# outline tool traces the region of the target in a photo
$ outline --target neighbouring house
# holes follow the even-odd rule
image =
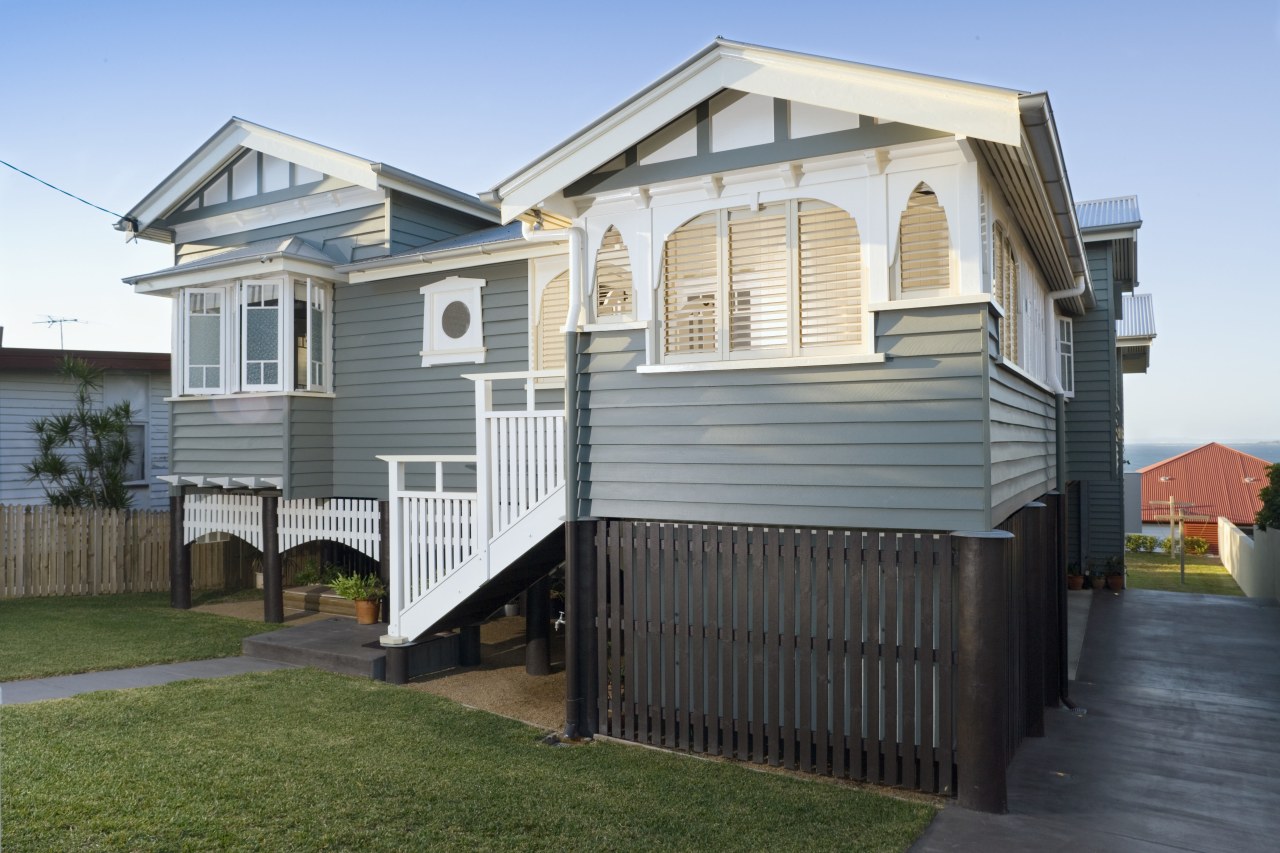
[[[567,729],[959,795],[963,804],[999,811],[1004,767],[1020,739],[1043,731],[1043,710],[1064,692],[1062,593],[1067,554],[1120,552],[1123,532],[1083,499],[1120,486],[1119,293],[1136,283],[1133,218],[1082,229],[1071,190],[1048,97],[720,40],[477,199],[398,170],[233,119],[117,224],[123,232],[175,244],[175,266],[128,280],[139,291],[174,301],[173,504],[186,540],[229,531],[261,547],[268,561],[309,537],[344,542],[383,562],[391,582],[386,647],[398,653],[429,632],[468,627],[565,559],[568,632]],[[174,550],[175,588],[184,584],[184,549]]]
[[[1218,518],[1224,518],[1246,532],[1251,531],[1261,504],[1258,493],[1268,482],[1268,461],[1216,442],[1212,442],[1140,469],[1142,500],[1142,521],[1146,524],[1168,525],[1171,513],[1184,519],[1184,535],[1200,537],[1208,541],[1211,553],[1219,553]]]
[[[74,405],[74,383],[58,372],[64,356],[78,357],[105,371],[103,387],[96,401],[106,405],[129,401],[136,418],[129,431],[134,457],[127,475],[135,509],[165,509],[168,505],[168,488],[155,478],[168,472],[169,440],[169,355],[160,353],[66,350],[0,347],[0,504],[46,504],[46,497],[39,482],[29,481],[24,466],[36,456],[38,446],[29,424],[39,418],[70,410]]]
[[[1137,232],[1142,223],[1136,196],[1127,196],[1078,203],[1077,217],[1085,244],[1096,306],[1081,319],[1060,318],[1060,344],[1064,350],[1075,349],[1074,387],[1068,388],[1066,459],[1069,509],[1068,560],[1086,570],[1100,570],[1109,559],[1123,557],[1125,528],[1123,375],[1146,371],[1155,328],[1150,295],[1132,295],[1138,281]]]

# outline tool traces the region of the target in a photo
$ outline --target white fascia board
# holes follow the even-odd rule
[[[169,270],[128,279],[133,286],[135,293],[161,295],[180,288],[207,285],[237,279],[245,279],[275,274],[290,274],[316,277],[339,283],[345,282],[346,277],[329,265],[295,258],[285,258],[279,255],[265,255],[260,258],[242,258],[224,265],[209,265],[185,271]]]
[[[123,221],[130,219],[137,222],[141,231],[145,231],[150,225],[180,202],[209,176],[227,162],[248,136],[249,132],[238,120],[232,119],[133,208],[116,226],[117,230],[127,230]]]
[[[724,88],[791,100],[891,121],[901,122],[1017,146],[1021,140],[1020,92],[847,62],[773,51],[766,48],[721,45],[640,94],[615,111],[497,187],[504,224]]]
[[[258,126],[251,126],[244,146],[343,180],[355,185],[371,189],[377,189],[377,180],[371,168],[371,162],[321,145]]]
[[[346,186],[340,188],[212,216],[174,225],[171,229],[177,243],[198,243],[209,238],[297,222],[320,216],[349,211],[382,204],[385,199],[385,191],[357,186]]]
[[[354,284],[503,263],[567,254],[567,238],[565,243],[534,243],[523,240],[516,240],[479,246],[461,247],[457,250],[404,256],[395,260],[383,259],[369,262],[365,265],[349,265],[337,268],[346,274],[349,281]]]

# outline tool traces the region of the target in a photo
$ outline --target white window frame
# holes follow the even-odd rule
[[[331,283],[306,276],[294,276],[286,274],[223,282],[219,284],[182,289],[176,298],[174,392],[179,397],[222,396],[240,393],[329,393],[332,389],[332,354],[333,292]],[[277,342],[278,382],[248,382],[247,356],[248,288],[259,285],[275,285],[280,289],[277,310]],[[193,385],[190,380],[191,302],[194,294],[217,294],[222,301],[219,334],[220,382],[216,385]],[[308,364],[305,384],[297,383],[293,309],[299,286],[305,288],[307,303]],[[313,340],[320,340],[325,357],[319,384],[313,380],[311,355]],[[322,304],[322,328],[317,331],[311,327],[311,300],[318,293]]]
[[[424,298],[423,348],[420,354],[423,367],[456,364],[473,364],[484,363],[487,354],[483,341],[482,289],[488,282],[483,279],[452,276],[418,289]],[[459,338],[450,337],[443,328],[443,316],[446,309],[454,303],[461,303],[468,310],[469,320],[467,328]]]
[[[1074,347],[1074,334],[1072,317],[1057,317],[1057,364],[1059,384],[1065,397],[1071,398],[1075,396]]]

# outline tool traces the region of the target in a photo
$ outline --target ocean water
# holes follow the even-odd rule
[[[1125,472],[1134,471],[1201,446],[1208,441],[1191,444],[1137,443],[1125,443]],[[1280,463],[1280,440],[1258,443],[1242,443],[1218,442],[1231,448],[1263,459],[1273,463]]]

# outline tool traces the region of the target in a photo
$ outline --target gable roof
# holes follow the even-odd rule
[[[168,353],[134,352],[130,351],[103,351],[0,347],[0,370],[57,370],[65,357],[81,358],[96,368],[115,370],[152,371],[169,371],[170,357]]]
[[[256,150],[369,189],[385,188],[402,192],[490,221],[496,219],[495,212],[476,197],[387,165],[349,154],[238,118],[234,116],[115,224],[115,229],[147,239],[169,242],[169,234],[151,227],[158,220],[172,213],[178,205],[244,149]]]
[[[1018,91],[1009,90],[716,38],[708,47],[480,196],[501,206],[502,222],[510,221],[552,194],[722,90],[729,89],[767,96],[800,100],[813,105],[925,127],[942,126],[959,134],[1015,145],[1019,139]]]
[[[729,89],[948,132],[972,141],[994,165],[998,180],[1011,182],[1010,196],[1026,223],[1029,240],[1046,271],[1052,291],[1082,290],[1067,303],[1078,314],[1093,298],[1069,184],[1047,96],[736,42],[719,38],[684,63],[480,196],[501,209],[501,221],[508,222],[536,208],[555,219],[566,211],[553,210],[555,197],[567,186],[723,90]]]
[[[1192,505],[1185,510],[1189,514],[1226,517],[1234,524],[1252,525],[1261,506],[1258,493],[1267,483],[1266,468],[1272,463],[1221,444],[1213,442],[1140,469],[1142,477],[1142,510],[1144,521],[1154,519],[1161,501],[1166,504],[1171,495],[1177,503]]]
[[[1108,229],[1124,227],[1137,228],[1141,226],[1142,222],[1136,194],[1105,199],[1081,201],[1076,206],[1077,216],[1081,231],[1085,232],[1096,229]]]

